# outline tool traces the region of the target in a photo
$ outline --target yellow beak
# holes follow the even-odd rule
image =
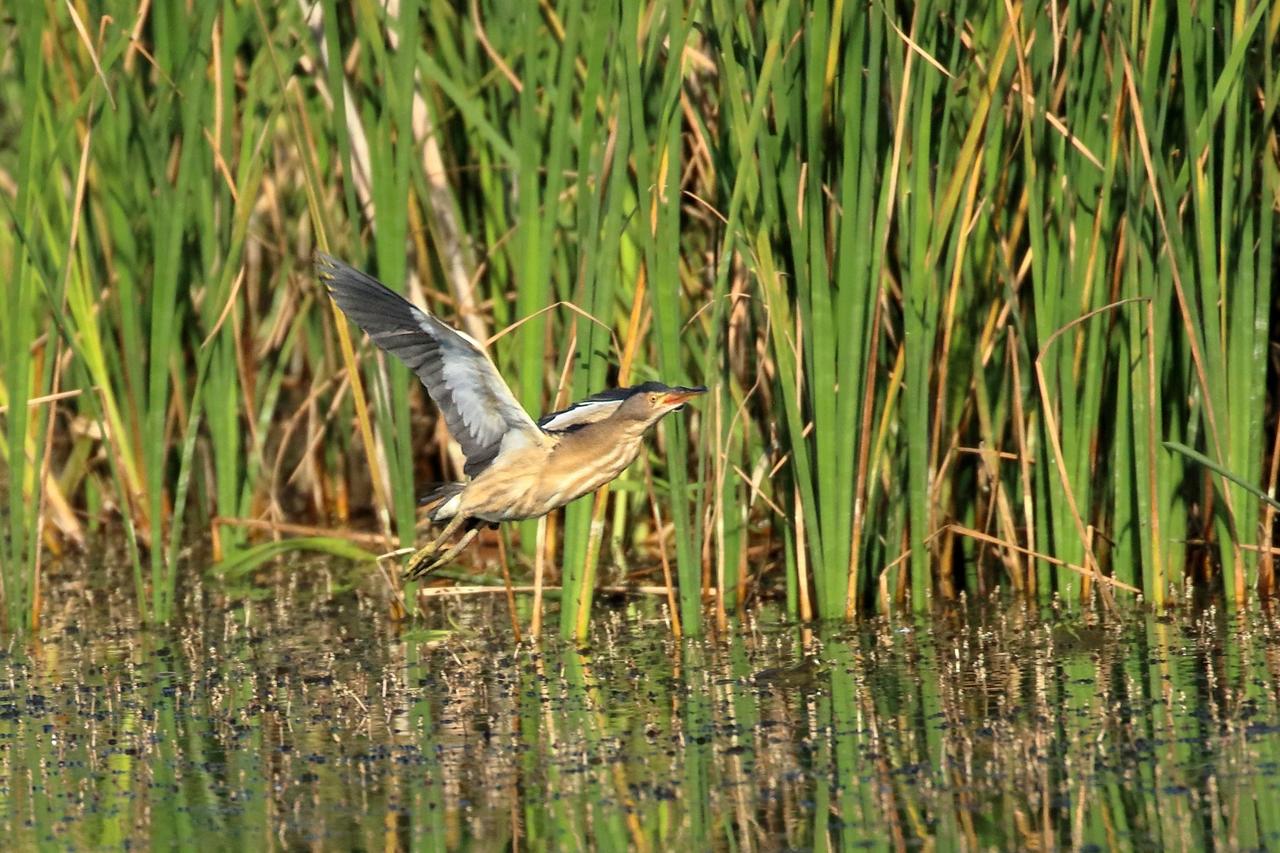
[[[695,388],[677,388],[667,393],[663,399],[664,406],[676,406],[682,404],[693,397],[706,393],[706,387],[697,387]]]

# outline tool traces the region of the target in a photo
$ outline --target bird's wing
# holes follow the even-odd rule
[[[419,378],[444,417],[449,430],[466,457],[464,473],[471,478],[490,464],[506,446],[542,441],[544,435],[516,400],[479,343],[416,307],[377,280],[325,254],[316,255],[317,273],[343,312],[364,331],[377,346],[404,362]]]
[[[612,415],[631,393],[631,389],[622,388],[603,391],[583,399],[564,409],[542,416],[537,425],[547,432],[563,432],[603,420]]]

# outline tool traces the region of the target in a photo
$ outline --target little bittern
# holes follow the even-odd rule
[[[375,279],[327,255],[318,254],[317,272],[340,309],[369,335],[374,344],[404,362],[420,379],[463,452],[465,481],[444,483],[434,488],[425,499],[430,520],[448,522],[439,535],[411,558],[405,577],[418,578],[453,559],[473,539],[480,524],[540,517],[597,489],[619,476],[637,457],[647,429],[706,388],[672,387],[656,382],[603,391],[534,422],[518,402],[479,343],[412,304]],[[443,545],[462,527],[464,535],[450,548]]]

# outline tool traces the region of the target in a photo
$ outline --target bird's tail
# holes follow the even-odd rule
[[[433,520],[440,520],[452,518],[456,515],[457,503],[456,499],[464,489],[464,483],[458,482],[446,482],[433,485],[426,493],[419,498],[419,505],[426,507],[428,516]]]

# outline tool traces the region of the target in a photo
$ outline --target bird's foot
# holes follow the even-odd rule
[[[413,555],[403,576],[406,581],[420,579],[452,561],[478,535],[478,527],[472,527],[465,532],[458,541],[442,553],[437,542],[432,542]]]
[[[440,549],[437,543],[433,542],[413,554],[402,576],[405,581],[421,579],[442,565],[442,561],[436,559],[439,554]]]
[[[465,521],[464,517],[459,516],[450,520],[440,534],[426,545],[414,553],[403,576],[404,580],[414,580],[423,577],[452,558],[452,554],[446,554],[442,559],[435,559],[446,542]]]

